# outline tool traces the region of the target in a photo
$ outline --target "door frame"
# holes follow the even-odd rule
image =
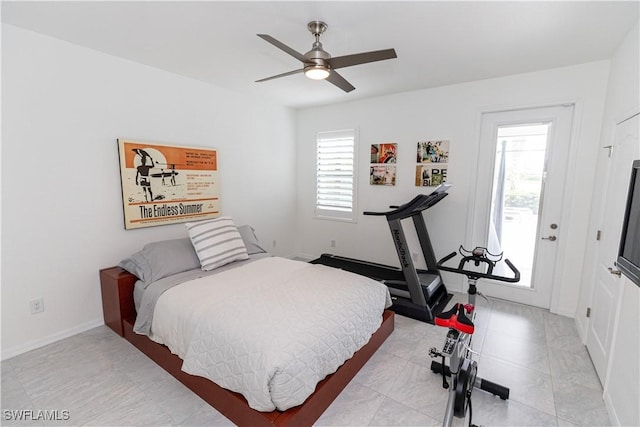
[[[545,103],[540,103],[513,105],[489,106],[477,110],[474,131],[474,143],[473,152],[474,158],[478,158],[481,145],[481,139],[482,119],[484,114],[499,113],[536,109],[571,106],[573,107],[573,115],[570,132],[567,162],[565,173],[565,196],[562,201],[560,218],[561,224],[570,224],[570,208],[576,180],[576,168],[579,131],[584,108],[576,98]],[[557,254],[553,277],[553,283],[549,308],[550,312],[571,317],[575,316],[575,312],[566,312],[560,309],[560,297],[564,287],[562,278],[565,274],[565,260],[568,249],[569,226],[558,228],[558,241]],[[476,179],[479,165],[476,161],[470,169],[469,182],[468,186],[470,195],[467,216],[467,226],[465,236],[465,244],[471,246],[476,243],[472,241],[474,233],[474,218],[476,206],[479,202],[476,196]],[[466,292],[462,279],[460,279],[461,289]]]

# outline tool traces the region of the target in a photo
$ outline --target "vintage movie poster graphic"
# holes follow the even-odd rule
[[[396,163],[397,147],[397,143],[382,143],[378,144],[371,144],[371,164],[390,163]]]
[[[421,141],[417,143],[417,163],[415,175],[415,186],[434,187],[446,182],[449,156],[450,140],[429,140],[427,141]]]
[[[447,181],[447,164],[442,164],[440,165],[417,165],[416,168],[415,185],[418,186],[432,187],[437,186]]]
[[[394,186],[396,182],[396,167],[397,145],[396,143],[380,143],[371,145],[370,185],[379,185]]]
[[[449,140],[437,140],[433,141],[417,142],[417,163],[448,163],[449,151]]]
[[[140,142],[122,139],[118,139],[118,143],[123,201],[125,229],[132,229],[219,217],[219,179],[217,150],[211,149]]]
[[[380,164],[378,165],[371,165],[370,170],[370,185],[381,185],[394,186],[396,182],[396,165],[388,165]]]

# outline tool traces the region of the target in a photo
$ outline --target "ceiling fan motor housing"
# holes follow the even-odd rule
[[[321,65],[329,67],[327,60],[331,58],[330,54],[322,49],[322,44],[319,42],[315,42],[311,50],[304,55],[310,65]]]

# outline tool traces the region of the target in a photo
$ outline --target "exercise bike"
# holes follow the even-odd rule
[[[452,426],[453,417],[466,418],[467,408],[469,412],[469,427],[473,426],[471,419],[472,415],[471,395],[474,386],[498,396],[503,400],[509,399],[509,388],[481,378],[477,376],[477,360],[473,360],[478,354],[471,349],[471,341],[474,330],[474,322],[476,311],[477,280],[483,278],[514,283],[520,281],[520,274],[518,270],[507,258],[503,260],[513,273],[515,277],[505,277],[493,273],[494,268],[498,262],[502,260],[503,253],[495,255],[490,253],[485,247],[477,247],[470,251],[460,245],[459,252],[462,257],[457,268],[442,265],[456,256],[456,252],[449,254],[437,263],[438,269],[466,275],[468,279],[468,304],[457,303],[449,310],[435,316],[435,325],[449,328],[442,350],[438,351],[435,347],[431,348],[429,353],[432,358],[441,357],[442,362],[432,361],[431,370],[443,376],[443,388],[450,390],[443,422],[444,427]],[[447,382],[447,376],[451,377],[452,385]],[[449,361],[448,367],[444,362],[448,357]]]

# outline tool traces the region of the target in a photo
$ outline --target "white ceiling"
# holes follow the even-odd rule
[[[386,2],[292,1],[277,2],[165,1],[117,2],[113,1],[27,2],[2,1],[2,21],[120,57],[254,96],[265,97],[290,107],[303,107],[348,101],[367,97],[552,68],[610,58],[614,50],[638,20],[640,3],[636,1],[568,1],[469,2],[437,1]],[[310,80],[300,74],[260,83],[254,80],[301,68],[297,60],[257,37],[256,33],[266,33],[303,54],[312,47],[313,37],[305,26],[311,20],[324,20],[329,26],[321,40],[326,50],[334,56],[395,47],[397,59],[344,68],[339,73],[357,88],[348,94],[327,82]]]

